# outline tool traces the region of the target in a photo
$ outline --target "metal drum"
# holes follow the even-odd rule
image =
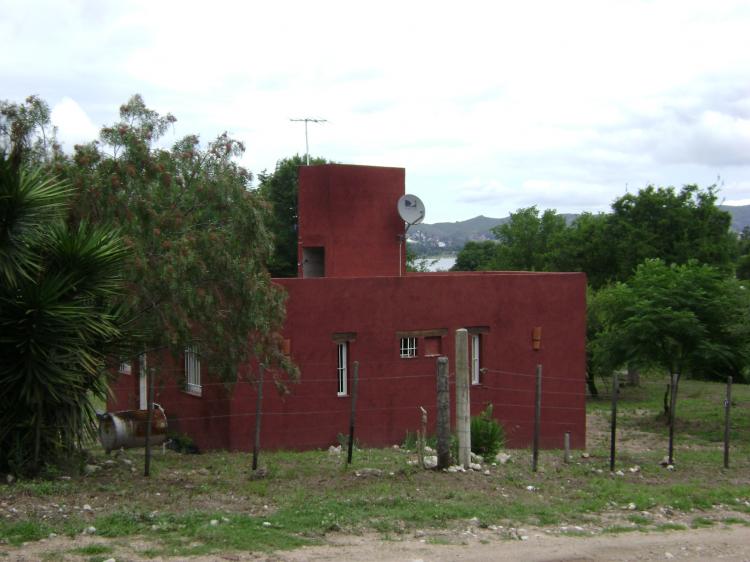
[[[108,412],[100,416],[99,427],[99,439],[106,452],[121,448],[145,447],[146,430],[148,425],[148,410],[128,410],[116,412]],[[150,441],[152,446],[161,444],[167,439],[167,420],[163,408],[158,404],[154,404]]]

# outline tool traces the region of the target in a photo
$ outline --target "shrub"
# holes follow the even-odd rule
[[[490,403],[484,411],[477,416],[472,417],[470,426],[471,436],[471,448],[473,453],[477,454],[489,459],[495,456],[503,445],[505,440],[504,429],[500,423],[493,418],[493,405]]]
[[[168,434],[167,448],[171,449],[177,452],[185,454],[201,454],[199,449],[191,437],[185,434],[177,433]]]

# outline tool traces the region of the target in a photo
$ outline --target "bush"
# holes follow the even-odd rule
[[[169,433],[168,435],[167,448],[183,454],[201,454],[199,449],[191,437],[185,434],[177,433]]]
[[[472,417],[470,425],[471,437],[471,449],[473,453],[480,455],[489,460],[496,455],[505,442],[504,428],[498,421],[493,418],[493,406],[490,402],[487,407],[480,415]]]

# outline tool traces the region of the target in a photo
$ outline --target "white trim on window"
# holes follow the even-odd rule
[[[147,357],[146,352],[139,355],[139,409],[144,410],[148,410],[148,398]]]
[[[418,351],[417,342],[418,337],[401,337],[400,340],[400,358],[410,358],[417,357],[417,349]]]
[[[474,385],[480,384],[480,334],[471,334],[471,383]]]
[[[337,373],[338,385],[337,396],[348,396],[348,342],[341,342],[337,344]]]
[[[132,373],[132,365],[130,361],[125,360],[120,362],[119,366],[118,371],[121,374],[131,375]]]
[[[198,396],[202,395],[200,360],[198,350],[196,346],[189,346],[185,348],[184,357],[185,355],[184,365],[186,388],[187,392]]]

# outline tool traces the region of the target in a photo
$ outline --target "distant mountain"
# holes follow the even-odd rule
[[[750,226],[750,205],[738,206],[719,205],[720,209],[729,213],[732,215],[732,229],[738,232],[740,232],[746,227]]]
[[[469,241],[494,240],[491,229],[508,221],[510,217],[500,218],[492,218],[481,215],[464,221],[414,225],[408,230],[408,238],[411,246],[419,255],[433,255],[441,253],[456,253]],[[732,206],[722,205],[718,207],[732,215],[732,229],[740,233],[745,227],[750,226],[750,205],[740,206]],[[563,214],[569,225],[579,214]]]

